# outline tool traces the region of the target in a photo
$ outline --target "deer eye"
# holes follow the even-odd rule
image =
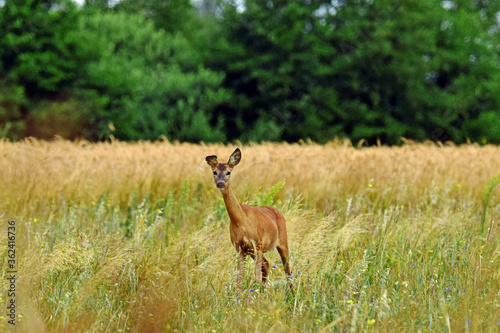
[[[229,176],[230,176],[231,172],[227,172],[226,175]]]

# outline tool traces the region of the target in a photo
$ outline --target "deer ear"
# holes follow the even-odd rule
[[[212,156],[207,156],[205,160],[206,160],[207,163],[213,168],[215,168],[216,167],[218,163],[217,158],[217,156],[211,155]]]
[[[232,168],[238,164],[240,162],[241,158],[241,152],[239,148],[237,148],[232,154],[229,159],[228,164],[231,168]]]

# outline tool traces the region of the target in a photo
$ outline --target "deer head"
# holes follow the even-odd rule
[[[241,158],[241,152],[238,147],[231,155],[227,163],[219,163],[216,156],[212,155],[207,157],[205,159],[212,169],[215,183],[218,189],[222,190],[226,189],[229,184],[230,175],[234,167],[240,162]]]

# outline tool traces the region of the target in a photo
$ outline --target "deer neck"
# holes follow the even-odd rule
[[[246,219],[246,215],[241,206],[235,194],[229,184],[225,189],[221,191],[229,217],[232,224],[242,225]]]

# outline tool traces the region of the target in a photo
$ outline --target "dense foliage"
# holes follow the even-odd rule
[[[500,142],[500,3],[491,1],[388,1],[285,1],[249,0],[244,3],[210,0],[192,2],[188,0],[124,1],[88,0],[80,7],[70,0],[6,0],[0,11],[0,135],[15,139],[30,136],[49,138],[56,134],[69,138],[103,139],[112,136],[124,140],[157,139],[163,136],[170,140],[215,142],[238,139],[244,141],[284,140],[293,142],[304,138],[324,143],[337,137],[395,144],[403,137],[416,140]]]

